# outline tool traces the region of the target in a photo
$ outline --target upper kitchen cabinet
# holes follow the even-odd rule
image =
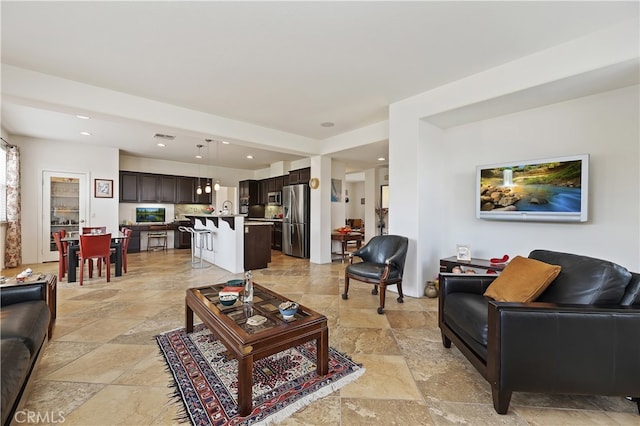
[[[138,174],[129,172],[120,172],[120,202],[137,202],[138,200],[137,182]]]
[[[150,202],[152,203],[157,202],[158,184],[158,180],[156,175],[144,174],[138,176],[138,202]]]
[[[308,184],[310,177],[311,172],[309,167],[302,169],[294,170],[289,172],[289,185],[302,184]]]
[[[176,177],[176,204],[191,204],[195,203],[195,185],[196,179],[192,177]]]
[[[212,194],[208,194],[204,193],[200,195],[195,194],[196,185],[195,183],[197,178],[189,177],[120,171],[120,202],[158,203],[173,204],[211,204],[212,198]]]
[[[163,203],[175,203],[176,195],[176,176],[169,176],[150,174],[143,174],[138,176],[138,189],[139,193],[138,200],[140,202]]]
[[[176,203],[176,187],[177,181],[175,176],[158,176],[158,201],[164,203]]]
[[[260,183],[256,180],[245,180],[239,182],[239,198],[249,200],[249,205],[256,205],[261,204],[261,192]]]
[[[275,184],[275,189],[273,189],[277,192],[281,192],[284,185],[284,176],[279,176],[274,178]]]

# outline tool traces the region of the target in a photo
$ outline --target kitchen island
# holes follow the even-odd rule
[[[245,264],[250,269],[258,269],[267,267],[267,262],[271,260],[270,245],[270,239],[268,246],[264,242],[264,232],[253,231],[253,227],[271,227],[272,223],[247,220],[244,215],[186,214],[194,229],[204,229],[210,231],[209,250],[205,247],[202,251],[202,259],[207,262],[233,273],[241,273],[245,271]],[[200,250],[194,248],[194,256],[200,261]],[[270,228],[266,228],[265,231],[270,233]],[[257,263],[255,257],[260,259]]]

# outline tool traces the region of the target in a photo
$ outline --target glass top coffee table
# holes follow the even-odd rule
[[[223,306],[218,299],[218,293],[227,285],[223,283],[187,289],[185,302],[186,314],[186,333],[193,333],[194,314],[198,316],[202,321],[233,355],[238,361],[238,411],[240,416],[248,416],[252,410],[252,374],[254,361],[296,346],[315,338],[317,346],[317,375],[326,375],[328,371],[328,338],[327,317],[301,305],[292,319],[284,319],[277,308],[279,304],[289,299],[254,283],[254,294],[252,303],[243,304],[240,300],[230,306]],[[256,315],[267,319],[260,325],[250,325],[246,320]]]

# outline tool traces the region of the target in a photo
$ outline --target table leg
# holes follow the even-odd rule
[[[77,256],[78,250],[78,246],[72,247],[70,244],[68,247],[68,262],[67,281],[68,283],[75,282],[76,280]]]
[[[115,254],[116,254],[115,276],[117,277],[122,276],[122,244],[117,242],[114,246],[116,250]]]
[[[242,358],[238,360],[238,414],[241,416],[248,416],[252,410],[252,392],[253,380],[252,376],[253,366],[253,356],[251,355]]]
[[[316,339],[317,351],[317,374],[322,376],[328,374],[328,361],[329,357],[328,352],[328,328],[324,328],[320,333],[319,337]]]
[[[342,241],[342,263],[344,263],[345,259],[345,250],[346,252],[348,240],[344,239]]]
[[[194,319],[194,315],[193,311],[189,305],[185,303],[185,311],[186,325],[185,329],[187,333],[192,333],[193,331]]]

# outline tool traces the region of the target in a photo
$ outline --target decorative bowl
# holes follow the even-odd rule
[[[230,306],[234,304],[238,300],[238,296],[236,295],[232,295],[228,294],[230,295],[223,295],[219,296],[219,300],[222,305],[225,306]]]
[[[242,279],[234,279],[227,281],[227,286],[236,287],[242,287],[244,283],[244,280]]]
[[[282,315],[284,319],[289,319],[293,318],[299,307],[298,303],[292,302],[283,302],[278,306],[279,310]]]

